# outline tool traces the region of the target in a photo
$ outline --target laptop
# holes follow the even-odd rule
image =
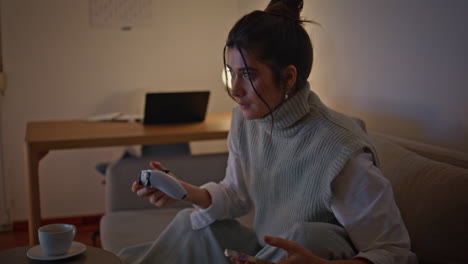
[[[210,91],[195,91],[193,92],[172,92],[150,93],[146,93],[144,113],[143,124],[148,125],[154,124],[175,123],[198,122],[204,121],[206,113]]]

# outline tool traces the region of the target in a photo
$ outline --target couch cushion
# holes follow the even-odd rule
[[[411,238],[412,249],[417,255],[421,263],[468,263],[468,256],[465,252],[467,243],[468,233],[468,169],[464,169],[425,158],[407,150],[384,139],[375,136],[371,138],[376,145],[381,162],[381,168],[384,175],[388,178],[392,185],[396,202],[398,206]]]
[[[123,248],[142,243],[154,241],[175,216],[180,209],[176,208],[169,208],[162,210],[157,210],[151,209],[143,210],[121,211],[109,213],[103,216],[100,222],[100,232],[102,247],[106,250],[110,251],[116,254]]]

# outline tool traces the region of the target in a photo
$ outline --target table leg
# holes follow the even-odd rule
[[[29,245],[34,245],[38,244],[38,238],[37,229],[39,228],[41,219],[40,197],[39,184],[39,163],[42,158],[48,153],[46,152],[35,152],[31,150],[29,146],[26,146],[27,160],[27,188],[29,211],[28,231],[29,233]]]

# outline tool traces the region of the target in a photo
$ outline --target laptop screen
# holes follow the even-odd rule
[[[196,91],[194,92],[173,92],[151,93],[146,93],[144,115],[143,123],[146,124],[181,123],[188,122],[200,122],[204,121],[206,113],[210,91]]]

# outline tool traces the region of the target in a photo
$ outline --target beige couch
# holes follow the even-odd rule
[[[418,256],[420,263],[468,263],[468,256],[465,252],[468,248],[468,186],[468,154],[449,152],[442,149],[424,146],[378,134],[370,134],[380,156],[382,173],[392,182],[394,194],[412,241],[412,249]],[[139,170],[147,168],[150,160],[160,160],[180,178],[189,182],[200,185],[209,181],[220,181],[224,175],[227,157],[227,153],[204,155],[180,155],[127,158],[111,164],[106,173],[106,185],[107,205],[106,213],[101,222],[101,241],[104,248],[117,253],[121,248],[135,244],[154,240],[181,208],[189,205],[182,203],[177,203],[168,208],[158,209],[152,206],[144,199],[140,199],[130,192],[130,186]],[[240,221],[248,225],[252,217],[247,216]]]

